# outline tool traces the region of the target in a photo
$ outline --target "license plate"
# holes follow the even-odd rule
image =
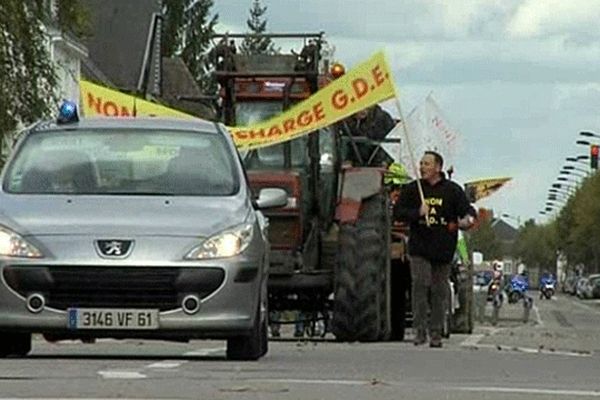
[[[68,329],[107,329],[112,330],[116,329],[133,330],[150,330],[158,328],[158,310],[150,309],[100,309],[78,308],[72,308],[68,310]]]

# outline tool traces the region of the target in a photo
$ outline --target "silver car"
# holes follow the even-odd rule
[[[0,198],[0,356],[22,356],[31,351],[31,333],[40,333],[49,340],[72,339],[89,340],[102,337],[183,340],[198,338],[227,338],[227,356],[231,359],[258,359],[267,352],[267,301],[268,245],[265,219],[258,209],[285,205],[288,197],[282,189],[264,188],[256,200],[252,197],[234,144],[223,126],[208,122],[133,118],[129,119],[88,119],[60,124],[42,122],[24,133],[3,171]]]

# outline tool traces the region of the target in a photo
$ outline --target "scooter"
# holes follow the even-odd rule
[[[550,300],[553,296],[555,294],[556,286],[556,280],[552,277],[542,277],[540,281],[540,299],[546,298],[546,299]]]

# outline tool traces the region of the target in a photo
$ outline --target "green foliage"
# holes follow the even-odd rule
[[[466,238],[469,250],[483,253],[484,259],[489,260],[502,258],[505,249],[501,241],[497,236],[492,227],[490,220],[483,220],[477,229],[466,234]]]
[[[557,224],[536,225],[534,220],[529,220],[520,228],[518,238],[515,243],[513,250],[515,255],[523,261],[527,267],[553,270],[556,264],[558,235]]]
[[[168,57],[181,56],[183,60],[201,89],[206,94],[215,94],[217,89],[216,81],[212,78],[207,55],[211,42],[211,36],[214,32],[214,27],[218,20],[218,13],[210,17],[210,10],[213,5],[213,0],[163,0],[163,13],[165,17],[162,41],[162,55]]]
[[[569,265],[574,266],[580,264],[585,265],[588,273],[600,271],[600,222],[600,183],[600,174],[596,174],[584,180],[579,188],[569,198],[556,219],[545,225],[536,225],[532,222],[528,223],[521,229],[515,250],[525,263],[544,268],[551,268],[555,265],[558,252],[562,252],[566,255]]]
[[[247,21],[247,26],[249,30],[249,34],[244,39],[240,47],[240,52],[243,54],[275,54],[280,51],[274,47],[271,38],[263,36],[267,28],[267,20],[263,18],[267,10],[267,6],[261,6],[260,0],[253,0],[252,7],[249,11],[250,15]]]
[[[3,135],[14,129],[19,122],[29,123],[49,114],[51,105],[55,104],[55,96],[54,91],[57,81],[55,71],[48,52],[48,42],[43,23],[49,20],[50,14],[46,4],[43,0],[28,1],[16,0],[1,0],[0,5],[0,129]]]
[[[555,222],[560,233],[558,246],[563,249],[571,265],[582,263],[586,265],[589,272],[596,272],[600,270],[600,234],[600,201],[600,174],[596,174],[590,178],[586,179],[576,193],[572,195]]]
[[[81,38],[89,37],[91,34],[91,27],[89,10],[78,1],[76,0],[58,0],[57,3],[56,18],[58,25],[62,30],[74,34],[76,37]]]

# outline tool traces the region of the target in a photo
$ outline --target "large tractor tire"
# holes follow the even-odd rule
[[[355,224],[342,224],[339,233],[339,258],[335,269],[334,306],[332,324],[332,331],[337,340],[370,342],[388,339],[391,332],[390,265],[389,248],[390,236],[389,211],[387,197],[383,194],[378,194],[363,201],[359,217]]]

